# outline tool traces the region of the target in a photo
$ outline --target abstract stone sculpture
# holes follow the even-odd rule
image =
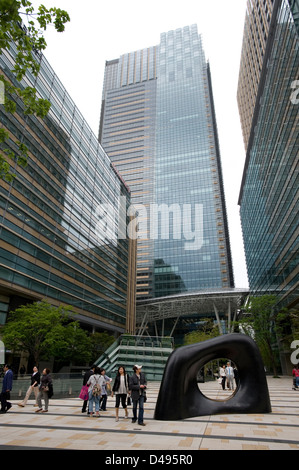
[[[168,360],[165,369],[157,401],[154,418],[158,420],[178,420],[191,417],[226,413],[271,413],[271,405],[265,373],[261,357],[256,344],[252,339],[242,334],[234,333],[225,335],[202,342],[182,347],[173,351]],[[207,362],[219,358],[228,358],[236,365],[239,375],[239,385],[233,396],[225,400],[214,400],[207,397],[199,390],[197,382],[197,373]]]

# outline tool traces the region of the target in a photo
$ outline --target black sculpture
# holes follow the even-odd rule
[[[268,388],[264,369],[260,354],[255,342],[246,335],[234,333],[225,335],[199,343],[182,347],[173,351],[168,360],[165,369],[157,401],[154,418],[158,420],[177,420],[191,417],[227,413],[271,413],[271,406]],[[236,365],[239,375],[239,385],[233,396],[226,400],[221,401],[208,398],[199,390],[196,378],[198,372],[207,362],[219,358],[228,358]]]

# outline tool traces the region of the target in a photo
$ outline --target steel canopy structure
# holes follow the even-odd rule
[[[179,320],[183,318],[188,319],[189,322],[195,322],[203,318],[214,315],[219,328],[220,334],[224,333],[222,320],[227,320],[227,331],[232,333],[233,329],[232,322],[236,319],[238,313],[242,307],[249,293],[249,289],[233,288],[225,288],[223,289],[208,289],[190,293],[184,293],[171,296],[149,299],[137,302],[136,311],[136,329],[137,335],[142,335],[146,333],[149,326],[154,327],[157,331],[157,322],[162,320],[162,330],[159,334],[164,337],[164,320],[173,319],[172,331],[166,336],[172,336]]]

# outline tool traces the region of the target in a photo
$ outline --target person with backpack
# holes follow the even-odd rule
[[[88,387],[89,386],[88,390],[89,396],[89,415],[97,417],[100,416],[99,412],[100,404],[100,400],[102,392],[102,387],[105,383],[105,379],[104,378],[101,374],[101,370],[99,367],[95,367],[94,374],[90,376],[90,377],[87,382]],[[95,413],[94,415],[93,408],[95,405]]]

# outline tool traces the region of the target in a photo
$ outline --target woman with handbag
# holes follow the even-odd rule
[[[49,398],[52,396],[53,392],[53,386],[52,379],[50,373],[50,369],[46,368],[45,368],[42,373],[41,381],[40,383],[39,392],[37,398],[38,410],[37,408],[36,412],[48,412]],[[42,404],[42,397],[44,400],[44,409],[43,411]]]
[[[83,401],[82,409],[82,413],[85,413],[87,408],[88,400],[89,396],[87,383],[90,377],[94,374],[96,367],[95,365],[92,365],[91,369],[89,371],[85,372],[83,379],[83,384],[80,392],[79,399],[80,397]]]

